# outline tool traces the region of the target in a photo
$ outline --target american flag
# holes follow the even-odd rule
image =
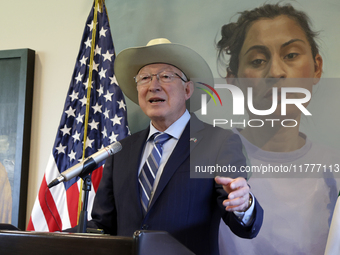
[[[82,180],[78,177],[58,185],[48,190],[47,185],[62,172],[103,148],[123,138],[129,134],[124,97],[116,81],[114,74],[114,68],[115,53],[108,19],[104,1],[95,0],[87,20],[73,74],[55,141],[39,192],[33,208],[27,230],[44,231],[56,231],[76,226],[78,218],[79,192]],[[92,186],[88,203],[88,211],[91,212],[94,196],[102,176],[103,161],[92,174]],[[91,50],[93,55],[91,91],[89,102],[89,114],[86,113],[87,99],[87,91],[89,86]],[[86,133],[85,146],[85,154],[83,157],[84,137]],[[96,31],[94,43],[92,36],[93,31]]]

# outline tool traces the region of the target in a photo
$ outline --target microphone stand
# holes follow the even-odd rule
[[[91,175],[93,174],[90,174],[95,166],[96,165],[91,164],[91,161],[85,161],[84,164],[82,172],[78,175],[83,179],[83,188],[82,188],[84,192],[82,210],[79,216],[77,233],[87,233],[87,218],[88,213],[87,210],[88,202],[89,192],[91,189]]]
[[[77,233],[86,233],[87,231],[87,219],[88,214],[87,210],[88,202],[89,191],[91,190],[91,175],[87,175],[87,176],[83,178],[83,188],[82,188],[84,192],[83,199],[82,210],[79,216],[78,222],[78,226]]]

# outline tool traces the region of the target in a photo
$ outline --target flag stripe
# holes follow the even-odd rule
[[[71,226],[73,226],[77,225],[77,219],[78,221],[77,215],[72,212],[74,212],[78,210],[79,192],[78,186],[76,185],[72,185],[66,192],[67,201],[68,211],[70,212],[68,212],[70,219]]]
[[[32,212],[32,214],[29,221],[28,228],[33,229],[35,228],[40,230],[41,231],[48,231],[47,223],[43,213],[38,199],[35,202]]]
[[[102,166],[100,167],[93,172],[92,177],[92,181],[93,187],[95,192],[97,192],[99,184],[100,181],[102,177],[103,168]]]
[[[45,219],[48,219],[47,222],[49,230],[54,229],[58,229],[62,227],[61,223],[61,219],[57,210],[56,204],[55,204],[49,189],[47,189],[47,185],[45,181],[42,182],[41,188],[42,192],[39,192],[39,201],[41,206],[42,204],[42,209]],[[55,219],[51,217],[52,212],[55,218]],[[44,205],[46,205],[46,200],[48,204],[48,207]]]
[[[61,218],[62,220],[62,226],[60,227],[64,228],[71,227],[70,220],[68,212],[68,208],[66,199],[66,191],[64,186],[63,185],[59,185],[49,190],[57,207],[57,212]],[[48,179],[54,176],[56,177],[60,174],[57,168],[54,157],[51,156],[50,159],[48,166],[49,172],[52,172],[52,175],[48,178],[46,178],[47,182],[45,183],[49,183],[54,179]]]

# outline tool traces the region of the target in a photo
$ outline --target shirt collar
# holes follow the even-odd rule
[[[184,114],[176,121],[163,132],[160,133],[166,133],[170,135],[174,138],[178,140],[183,132],[187,124],[191,117],[188,111],[187,109]],[[153,126],[151,120],[150,123],[150,130],[147,140],[148,142],[150,138],[154,133],[161,132],[158,130]]]

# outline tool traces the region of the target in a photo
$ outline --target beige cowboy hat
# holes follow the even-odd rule
[[[114,67],[115,75],[118,83],[124,94],[135,103],[138,104],[138,95],[134,78],[142,67],[155,63],[163,63],[172,65],[181,70],[189,80],[193,81],[195,86],[206,87],[200,84],[201,82],[214,87],[214,80],[211,70],[205,60],[195,51],[183,45],[172,43],[167,39],[163,38],[158,38],[150,41],[146,46],[129,48],[122,51],[118,54],[115,60]],[[187,108],[192,112],[201,109],[201,94],[206,93],[200,89],[195,89],[195,91],[189,100],[187,100]]]

